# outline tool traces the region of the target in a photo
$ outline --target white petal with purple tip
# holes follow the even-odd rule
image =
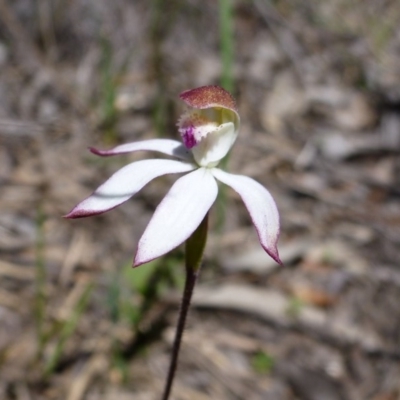
[[[172,173],[180,173],[192,171],[195,167],[194,165],[174,160],[153,159],[149,160],[138,161],[127,165],[116,172],[90,196],[75,207],[70,213],[66,215],[66,218],[80,218],[103,213],[117,206],[126,201],[144,187],[148,183],[155,178],[164,175]]]
[[[279,215],[277,207],[269,191],[256,181],[246,176],[229,174],[219,169],[213,168],[213,173],[214,177],[223,183],[229,186],[240,195],[249,213],[258,234],[260,242],[265,251],[276,261],[281,264],[277,248],[277,243],[279,236]]]
[[[218,192],[218,187],[216,182],[209,169],[201,168],[193,172],[184,176],[177,181],[175,183],[157,208],[153,216],[140,240],[135,258],[134,265],[138,266],[163,255],[175,248],[189,238],[189,237],[199,225],[214,202]]]
[[[139,151],[153,151],[162,153],[171,156],[184,160],[188,161],[192,161],[192,156],[190,152],[185,147],[181,142],[175,140],[169,139],[152,139],[148,140],[123,144],[109,150],[101,150],[93,148],[90,148],[90,151],[95,154],[101,156],[110,156],[129,153]]]

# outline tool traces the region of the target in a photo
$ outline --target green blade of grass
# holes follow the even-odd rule
[[[86,286],[82,294],[79,299],[75,308],[72,313],[71,318],[65,321],[61,329],[60,336],[55,348],[52,354],[48,360],[45,366],[44,370],[44,374],[47,378],[54,371],[58,364],[62,356],[66,342],[76,330],[80,318],[84,312],[88,303],[91,292],[93,288],[93,284],[89,282]]]
[[[116,137],[115,126],[117,118],[117,111],[115,106],[116,90],[115,78],[112,69],[113,51],[112,46],[109,40],[103,37],[101,39],[102,56],[101,65],[101,95],[100,97],[102,102],[101,107],[102,121],[105,131],[105,140],[109,143],[113,143]]]
[[[36,274],[35,283],[35,289],[34,310],[36,326],[36,330],[38,347],[37,354],[39,359],[42,355],[46,340],[46,336],[44,330],[44,326],[46,302],[45,287],[46,280],[45,257],[45,237],[44,230],[45,216],[40,205],[39,204],[36,221],[36,235],[35,258],[35,270]]]
[[[232,0],[219,0],[219,16],[220,38],[220,54],[222,66],[221,86],[231,93],[234,89],[233,71],[234,51],[233,22],[233,9]],[[225,220],[226,208],[225,206],[226,202],[226,188],[224,184],[220,189],[218,193],[216,227],[217,231],[221,230]],[[229,159],[229,154],[221,161],[220,166],[225,169],[227,166]]]
[[[233,35],[233,13],[232,0],[219,0],[219,14],[220,36],[220,52],[222,63],[222,70],[221,85],[230,92],[234,90],[233,75],[234,42]]]

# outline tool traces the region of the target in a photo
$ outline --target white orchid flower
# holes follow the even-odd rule
[[[187,240],[200,224],[216,199],[218,191],[217,180],[231,187],[241,196],[256,229],[261,246],[277,262],[281,264],[277,248],[279,233],[279,214],[275,203],[270,193],[256,181],[246,176],[231,174],[217,168],[218,163],[225,157],[236,140],[240,121],[235,102],[231,95],[219,86],[205,86],[183,92],[179,97],[191,108],[179,119],[178,128],[184,143],[168,139],[157,139],[142,141],[120,145],[110,150],[89,149],[95,154],[101,156],[110,156],[139,151],[153,151],[177,158],[179,160],[163,159],[154,159],[139,161],[127,165],[115,173],[90,196],[73,208],[66,218],[79,218],[100,214],[115,208],[129,199],[153,179],[163,175],[174,173],[188,173],[177,180],[157,208],[138,244],[133,266],[142,265],[167,253]]]

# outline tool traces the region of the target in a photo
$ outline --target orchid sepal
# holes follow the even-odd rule
[[[261,245],[264,249],[278,264],[283,265],[278,253],[277,244],[279,238],[280,230],[279,213],[275,202],[269,191],[256,181],[246,176],[230,174],[215,167],[212,171],[215,178],[230,187],[240,195],[250,215],[250,217],[256,229],[259,239]]]
[[[91,216],[101,214],[110,210],[118,206],[128,200],[152,180],[160,176],[173,173],[182,173],[191,171],[197,167],[195,165],[175,160],[154,159],[152,160],[144,160],[131,163],[122,168],[115,173],[91,195],[76,206],[64,217],[72,220],[73,219]]]
[[[88,149],[94,154],[99,156],[106,157],[130,153],[140,151],[150,151],[159,152],[169,156],[172,156],[182,160],[189,161],[194,160],[191,154],[181,142],[171,139],[151,139],[137,142],[133,142],[120,145],[108,150],[103,150],[92,147]]]
[[[178,246],[187,240],[200,224],[216,199],[218,191],[218,186],[210,170],[206,168],[200,168],[178,179],[156,209],[148,225],[139,242],[133,265],[136,267],[153,260],[165,254]]]

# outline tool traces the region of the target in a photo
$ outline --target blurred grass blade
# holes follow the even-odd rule
[[[233,71],[234,51],[233,22],[233,9],[232,0],[219,0],[219,15],[220,37],[220,54],[222,66],[221,86],[231,93],[234,91]],[[226,201],[226,189],[225,185],[222,185],[219,191],[216,205],[217,209],[216,230],[220,232],[225,220],[225,213],[226,209],[225,205]],[[221,161],[220,166],[224,169],[228,166],[229,154]]]
[[[35,284],[35,296],[34,305],[36,325],[36,330],[38,346],[37,354],[40,359],[45,345],[46,338],[44,330],[44,324],[46,303],[45,286],[46,280],[45,257],[45,237],[44,230],[45,216],[40,205],[38,207],[36,222],[35,270],[36,275]]]
[[[114,143],[116,138],[115,125],[117,118],[117,111],[115,106],[116,92],[116,83],[112,68],[113,60],[113,51],[112,46],[109,40],[103,37],[101,40],[102,55],[101,66],[101,95],[100,97],[102,102],[101,106],[102,124],[105,130],[105,141],[109,143]]]
[[[222,70],[221,85],[230,92],[234,91],[233,74],[234,40],[233,37],[233,13],[232,0],[219,0],[219,14],[220,36],[220,52],[222,63]]]
[[[46,364],[44,372],[45,376],[49,376],[56,368],[63,353],[65,345],[67,341],[75,331],[79,321],[86,308],[91,292],[93,288],[93,284],[89,282],[84,289],[83,292],[78,301],[75,308],[71,314],[71,317],[65,321],[61,329],[60,337],[52,354]]]

